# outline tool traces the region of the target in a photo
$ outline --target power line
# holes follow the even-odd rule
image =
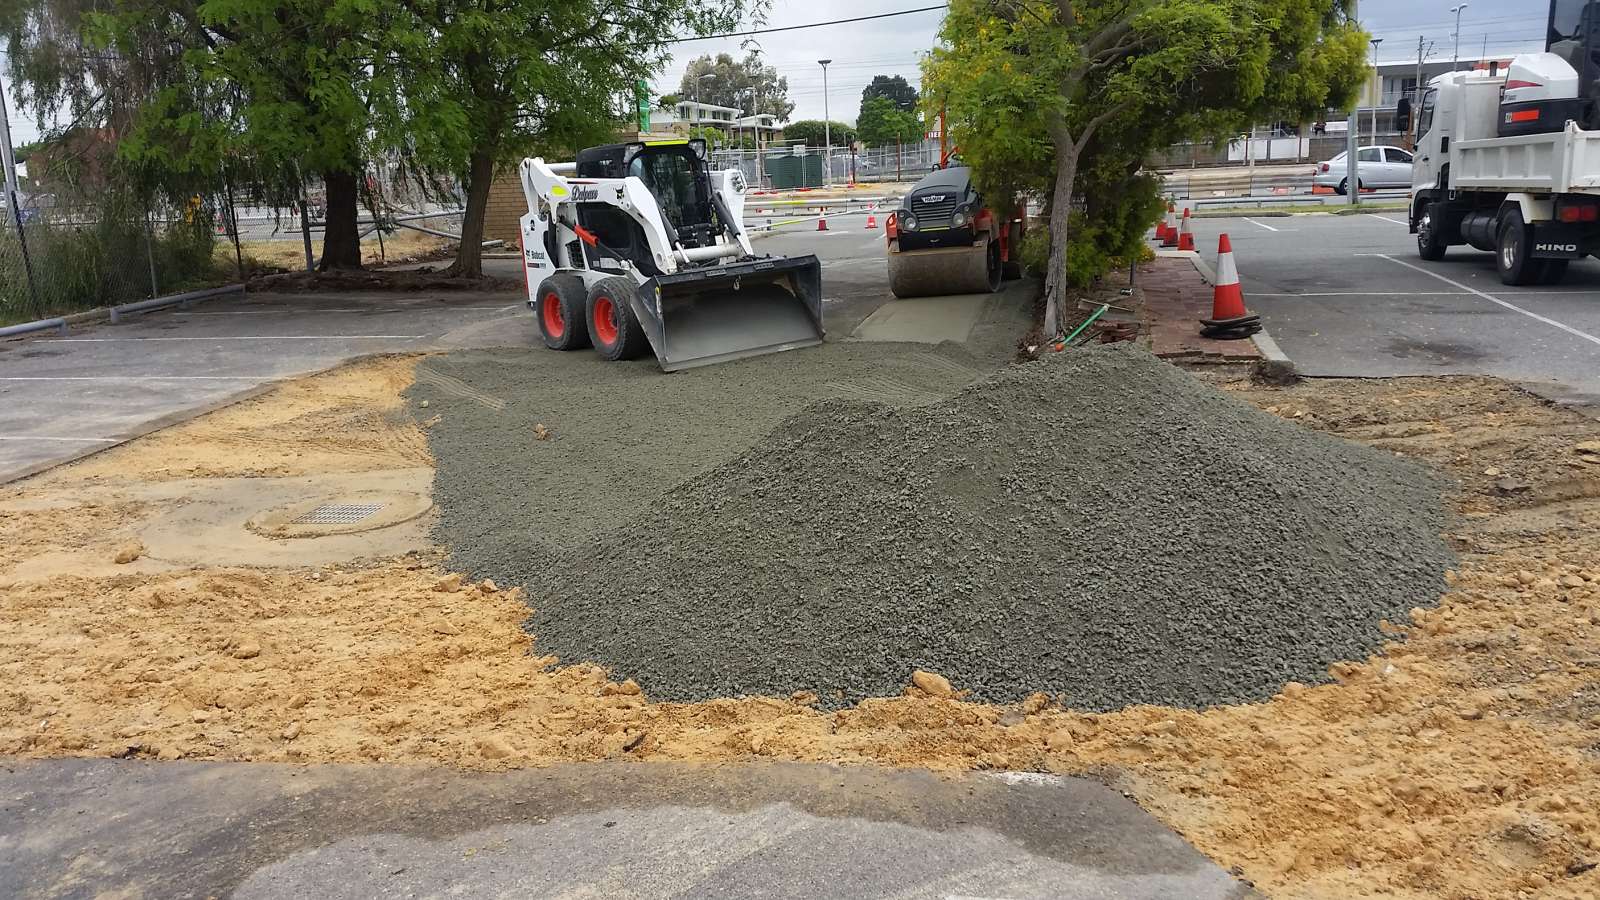
[[[948,4],[937,5],[906,10],[799,25],[779,27],[673,39],[666,43],[682,43],[696,41],[760,35],[881,19],[946,9]]]

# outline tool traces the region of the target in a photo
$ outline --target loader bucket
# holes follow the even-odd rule
[[[642,284],[631,303],[663,370],[669,372],[820,344],[823,339],[820,264],[815,256],[761,259],[658,276]]]

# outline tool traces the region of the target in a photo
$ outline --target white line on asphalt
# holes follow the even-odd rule
[[[1407,227],[1410,228],[1410,223],[1405,221],[1398,220],[1384,216],[1375,214],[1370,214],[1372,218],[1378,219]]]
[[[210,376],[180,375],[172,376],[150,375],[108,375],[104,376],[0,376],[0,381],[7,382],[82,381],[150,381],[185,380],[216,380],[273,381],[284,376]]]
[[[1416,265],[1382,254],[1371,254],[1402,266],[1431,276],[1466,292],[1533,319],[1552,326],[1589,342],[1600,345],[1600,338],[1556,320],[1532,312],[1481,291],[1455,281]]]
[[[452,307],[400,307],[378,308],[299,308],[279,310],[184,311],[179,313],[183,315],[206,316],[269,315],[291,315],[303,313],[361,313],[365,312],[388,313],[457,311],[501,311],[517,307],[520,303],[504,307],[474,306]]]
[[[116,443],[121,439],[67,437],[34,435],[23,435],[19,436],[0,436],[0,441],[41,441],[64,442],[78,442],[89,443],[93,442]]]
[[[374,339],[396,339],[413,340],[425,337],[425,335],[401,335],[381,334],[379,335],[295,335],[273,336],[220,336],[216,337],[196,336],[181,336],[134,338],[61,338],[39,339],[38,342],[92,342],[96,343],[139,342],[219,341],[246,340],[270,341],[275,340],[351,340]]]
[[[1255,220],[1248,217],[1241,217],[1244,221],[1275,233],[1280,231],[1280,229]]]
[[[1381,292],[1359,291],[1342,291],[1338,292],[1271,293],[1251,292],[1251,296],[1262,297],[1332,297],[1355,296],[1388,297],[1433,296],[1461,296],[1470,295],[1465,292],[1454,291],[1448,292]]]

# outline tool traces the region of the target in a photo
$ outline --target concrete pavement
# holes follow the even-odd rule
[[[1499,282],[1492,255],[1464,247],[1452,248],[1443,262],[1419,260],[1403,211],[1373,215],[1210,218],[1191,220],[1203,257],[1214,257],[1219,232],[1229,233],[1249,307],[1263,315],[1266,327],[1304,375],[1371,377],[1402,375],[1477,374],[1506,377],[1556,401],[1583,407],[1600,407],[1600,262],[1590,259],[1575,262],[1561,286],[1507,287]]]
[[[1048,776],[936,775],[926,772],[782,763],[719,765],[613,762],[485,774],[415,767],[83,760],[6,762],[0,773],[0,895],[20,898],[127,897],[345,898],[423,896],[585,897],[1032,898],[1235,898],[1254,894],[1114,790],[1092,781]]]

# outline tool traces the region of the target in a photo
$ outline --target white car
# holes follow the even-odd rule
[[[1411,188],[1412,182],[1413,154],[1403,148],[1388,146],[1359,147],[1357,156],[1359,187],[1364,189],[1387,188]],[[1347,153],[1342,152],[1330,160],[1319,164],[1314,175],[1314,184],[1319,187],[1331,188],[1341,195],[1348,193]]]

